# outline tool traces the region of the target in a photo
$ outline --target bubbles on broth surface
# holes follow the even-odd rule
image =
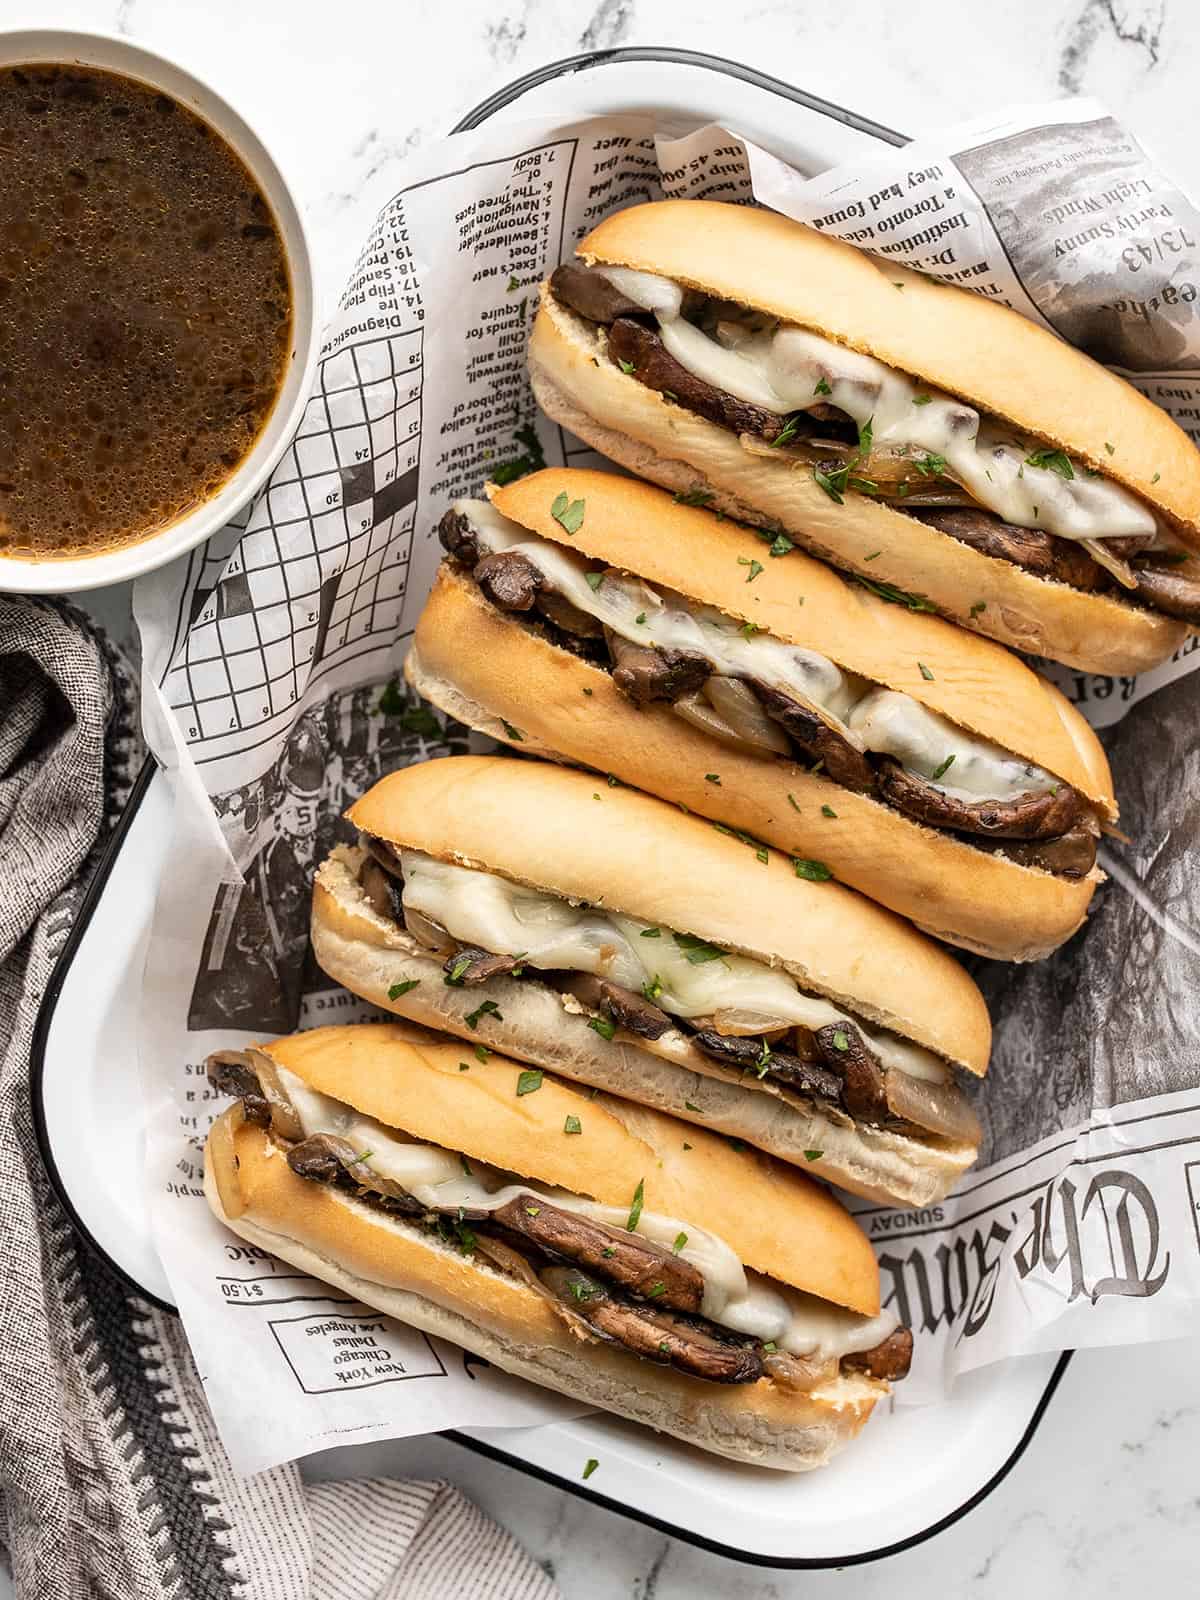
[[[51,65],[0,69],[0,554],[37,559],[87,555],[147,537],[212,496],[247,454],[268,417],[283,378],[291,339],[290,286],[282,242],[267,202],[238,156],[206,124],[172,99],[112,73]]]

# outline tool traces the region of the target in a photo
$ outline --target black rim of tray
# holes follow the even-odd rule
[[[903,1540],[869,1551],[833,1557],[778,1557],[743,1551],[606,1496],[459,1431],[447,1429],[443,1436],[468,1450],[715,1555],[766,1569],[815,1570],[865,1565],[919,1546],[959,1521],[984,1500],[1013,1470],[1035,1435],[1074,1352],[1065,1350],[1059,1357],[1027,1425],[1008,1457],[986,1482],[953,1511]],[[31,1047],[31,1095],[36,1136],[49,1179],[82,1242],[136,1295],[167,1312],[178,1308],[145,1288],[100,1245],[76,1207],[57,1167],[46,1125],[43,1086],[47,1040],[56,1005],[80,945],[130,827],[158,770],[153,758],[146,759],[123,813],[103,850],[66,943],[54,969],[39,1012]],[[715,56],[677,48],[631,47],[575,55],[533,70],[485,99],[460,119],[451,132],[470,131],[514,103],[528,91],[561,77],[610,65],[641,62],[678,64],[702,68],[751,84],[896,147],[909,141],[897,132],[750,67]]]

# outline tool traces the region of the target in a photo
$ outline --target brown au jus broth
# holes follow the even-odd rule
[[[88,67],[41,64],[0,69],[0,555],[37,560],[92,555],[151,536],[213,496],[248,453],[271,411],[282,382],[291,342],[291,289],[283,241],[267,200],[240,158],[209,125],[172,98],[122,76]]]

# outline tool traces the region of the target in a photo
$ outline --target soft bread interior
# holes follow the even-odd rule
[[[761,1088],[750,1089],[691,1047],[679,1061],[652,1052],[652,1047],[619,1030],[611,1042],[601,1039],[582,1013],[569,1011],[547,985],[500,977],[487,986],[501,1014],[485,1013],[468,1022],[480,1003],[473,992],[444,985],[439,962],[420,950],[407,934],[375,913],[355,881],[355,853],[339,848],[319,869],[314,894],[312,941],[318,963],[331,978],[383,1009],[553,1071],[563,1077],[669,1113],[683,1121],[745,1143],[867,1199],[918,1208],[942,1199],[978,1154],[973,1146],[919,1141],[891,1131],[857,1128]],[[679,1143],[696,1143],[690,1129],[679,1137]]]
[[[466,866],[476,866],[567,899],[582,900],[684,933],[788,971],[802,985],[980,1075],[986,1071],[992,1030],[983,996],[956,960],[893,914],[834,882],[813,883],[797,877],[786,857],[774,853],[762,864],[743,842],[719,832],[707,822],[627,787],[597,787],[594,777],[555,765],[484,757],[450,757],[411,766],[386,776],[349,809],[350,821],[373,836]]]
[[[931,600],[959,626],[1031,654],[1041,655],[1085,670],[1117,675],[1141,672],[1167,659],[1189,636],[1188,626],[1110,595],[1087,594],[982,553],[882,503],[850,491],[839,507],[814,483],[810,472],[744,449],[738,438],[621,372],[607,357],[604,333],[566,309],[544,288],[529,347],[529,370],[537,402],[553,420],[632,473],[676,492],[705,491],[710,508],[734,519],[783,532],[818,557]]]
[[[1039,960],[1063,943],[1082,923],[1101,874],[1095,867],[1084,880],[1072,881],[974,847],[946,831],[929,828],[869,796],[856,793],[795,762],[734,752],[660,705],[635,710],[615,686],[611,674],[563,650],[489,604],[470,577],[444,562],[423,611],[403,670],[410,686],[445,713],[519,751],[594,768],[601,761],[618,779],[726,825],[740,828],[789,855],[824,862],[838,880],[905,917],[923,931],[978,954],[1006,960]],[[521,741],[513,741],[506,725],[520,728]],[[723,781],[715,786],[704,775],[716,771]]]
[[[296,1267],[408,1325],[472,1351],[507,1372],[732,1459],[783,1470],[802,1471],[822,1465],[860,1430],[886,1386],[858,1376],[841,1377],[807,1394],[786,1393],[769,1380],[729,1387],[694,1380],[605,1346],[580,1343],[531,1288],[457,1252],[404,1221],[384,1216],[343,1194],[295,1176],[267,1134],[247,1124],[236,1134],[237,1171],[247,1210],[234,1219],[225,1214],[206,1162],[205,1191],[215,1215],[241,1237]]]

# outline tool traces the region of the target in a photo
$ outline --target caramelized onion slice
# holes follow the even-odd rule
[[[458,948],[458,944],[442,926],[418,911],[405,906],[404,913],[404,922],[407,931],[417,942],[439,957],[444,958],[454,954]]]
[[[763,1013],[736,1007],[718,1009],[711,1018],[711,1025],[714,1031],[725,1037],[749,1037],[767,1035],[771,1043],[795,1026],[789,1021]],[[692,1019],[702,1025],[703,1019]]]
[[[241,1188],[235,1145],[235,1135],[245,1120],[243,1103],[239,1100],[228,1107],[215,1122],[209,1134],[206,1149],[206,1158],[211,1164],[211,1169],[223,1212],[231,1220],[241,1216],[248,1206]]]
[[[727,725],[748,744],[777,754],[788,755],[791,749],[790,742],[779,724],[767,715],[757,697],[747,683],[731,677],[713,673],[704,683],[704,696]]]
[[[762,754],[761,748],[742,737],[719,715],[702,695],[697,693],[683,696],[673,703],[672,710],[691,725],[723,743],[739,750]]]
[[[808,1392],[820,1384],[834,1379],[838,1376],[839,1364],[837,1358],[827,1358],[823,1360],[815,1356],[803,1356],[779,1350],[773,1352],[765,1350],[762,1356],[763,1366],[769,1377],[783,1388],[797,1392]]]
[[[255,1047],[246,1051],[247,1063],[255,1073],[271,1109],[271,1126],[274,1133],[281,1138],[291,1141],[298,1141],[304,1138],[304,1130],[300,1119],[281,1082],[275,1062],[269,1054]]]
[[[1138,583],[1137,577],[1131,566],[1107,548],[1103,539],[1085,539],[1079,541],[1097,563],[1104,568],[1124,587],[1130,590],[1136,590]]]
[[[892,1113],[928,1131],[956,1142],[978,1145],[982,1135],[980,1124],[972,1106],[958,1086],[952,1083],[940,1084],[915,1078],[893,1067],[886,1071],[885,1090],[888,1107]]]

